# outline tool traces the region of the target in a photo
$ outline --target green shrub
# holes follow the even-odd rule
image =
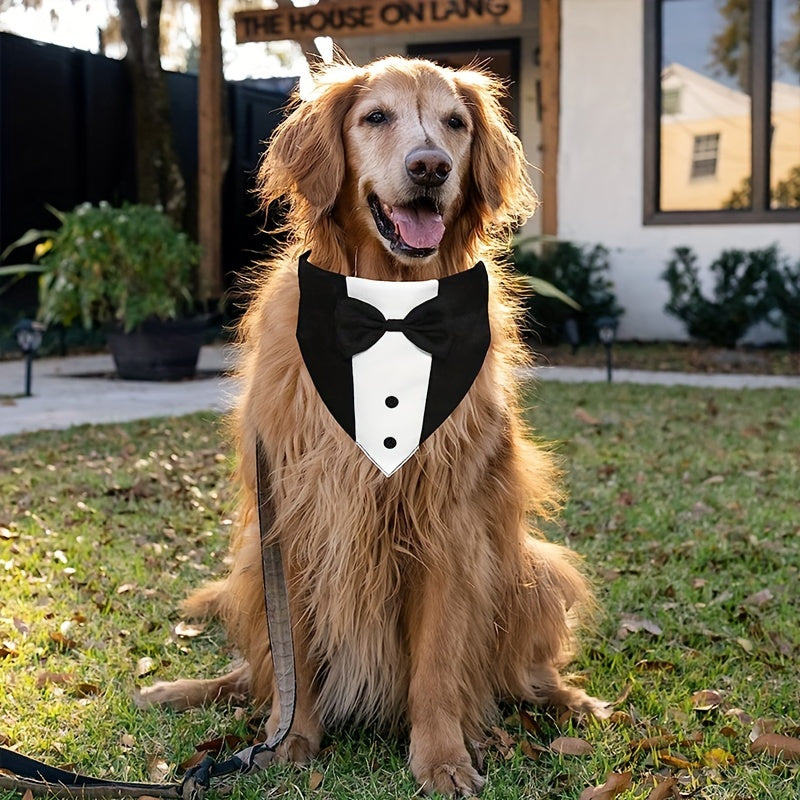
[[[670,297],[664,310],[684,322],[691,337],[720,347],[733,348],[752,325],[764,319],[771,305],[767,290],[768,276],[776,269],[778,262],[777,248],[773,246],[759,251],[725,250],[708,268],[714,280],[711,299],[703,295],[700,282],[697,257],[690,247],[676,247],[661,277],[669,285]]]
[[[175,229],[171,221],[160,209],[145,205],[125,204],[118,208],[102,201],[97,207],[86,202],[67,212],[50,209],[61,224],[55,231],[30,230],[7,249],[4,255],[13,249],[40,240],[35,252],[38,264],[3,267],[2,273],[33,271],[41,273],[39,289],[39,318],[48,325],[59,324],[67,327],[79,321],[86,330],[109,323],[118,323],[128,332],[149,318],[172,319],[194,311],[192,290],[196,266],[199,262],[200,248],[184,233]]]
[[[543,243],[540,253],[525,247],[531,240],[518,243],[513,249],[513,259],[517,270],[524,274],[548,281],[580,305],[582,310],[578,312],[555,298],[537,295],[530,299],[527,325],[530,333],[545,343],[556,343],[563,339],[568,320],[576,320],[581,343],[596,339],[595,320],[604,316],[619,317],[625,312],[618,304],[608,273],[610,269],[609,252],[603,245],[584,246],[568,241]]]
[[[774,267],[767,277],[769,298],[773,307],[772,311],[777,312],[778,320],[774,320],[770,314],[771,321],[781,324],[786,340],[787,346],[793,350],[800,350],[800,260],[793,266],[786,260]]]

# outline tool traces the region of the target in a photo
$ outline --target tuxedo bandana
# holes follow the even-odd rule
[[[488,312],[488,278],[483,262],[467,271],[438,280],[405,282],[381,281],[338,275],[310,264],[307,253],[300,257],[298,272],[300,292],[297,339],[305,363],[317,391],[334,418],[387,477],[397,470],[460,404],[479,372],[490,344]]]

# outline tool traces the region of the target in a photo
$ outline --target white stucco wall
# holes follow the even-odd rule
[[[662,312],[668,296],[666,285],[659,277],[674,246],[691,245],[702,263],[709,263],[725,248],[754,249],[778,242],[785,253],[800,259],[800,224],[655,226],[643,226],[643,0],[562,0],[561,89],[558,183],[558,236],[580,242],[603,244],[612,251],[613,279],[620,304],[627,310],[620,324],[620,338],[661,339],[685,339],[682,323]]]

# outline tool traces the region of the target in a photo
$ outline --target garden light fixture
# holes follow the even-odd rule
[[[608,383],[612,382],[612,347],[615,342],[618,324],[618,318],[609,316],[604,316],[598,318],[595,322],[599,340],[604,346],[606,350],[607,377]]]
[[[17,345],[23,354],[26,362],[25,396],[31,396],[32,361],[35,354],[41,346],[45,326],[41,323],[27,319],[23,319],[16,324],[13,330]]]

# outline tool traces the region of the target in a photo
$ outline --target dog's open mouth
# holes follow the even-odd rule
[[[390,244],[391,251],[413,257],[425,257],[435,253],[442,239],[445,229],[441,214],[434,200],[428,197],[421,197],[406,205],[391,206],[383,201],[374,193],[367,198],[378,231]]]

